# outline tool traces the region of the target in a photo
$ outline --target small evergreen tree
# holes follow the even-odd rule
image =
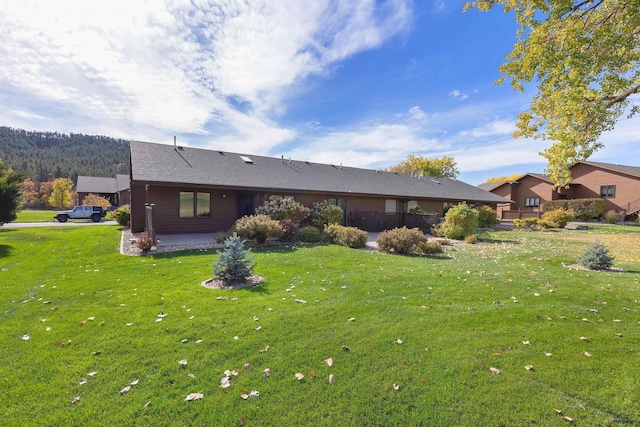
[[[235,234],[225,239],[225,247],[223,251],[219,253],[219,257],[212,265],[212,269],[215,277],[222,281],[227,286],[244,283],[247,277],[252,275],[255,264],[253,262],[253,257],[249,257],[250,249],[245,248],[241,238]]]
[[[590,269],[597,270],[601,270],[610,269],[613,264],[613,257],[609,253],[609,249],[604,245],[594,241],[582,254],[578,259],[578,263]]]
[[[22,175],[15,172],[0,160],[0,223],[5,222],[9,222],[15,220],[17,211],[20,209],[22,201],[20,183],[24,178]]]

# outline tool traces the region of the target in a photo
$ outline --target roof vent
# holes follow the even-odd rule
[[[241,159],[247,164],[252,164],[254,163],[252,159],[246,156],[240,156]]]
[[[432,178],[429,178],[430,181],[437,184],[441,184],[441,182],[436,179],[431,177]]]
[[[220,155],[224,155],[226,154],[222,151],[218,151],[218,152]]]

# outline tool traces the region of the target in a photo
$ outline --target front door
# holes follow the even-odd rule
[[[253,215],[255,212],[254,198],[254,194],[250,193],[239,193],[237,197],[237,218],[241,218],[244,216]]]

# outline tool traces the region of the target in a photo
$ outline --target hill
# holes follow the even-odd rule
[[[129,141],[104,136],[77,134],[64,134],[56,132],[49,132],[29,131],[0,126],[0,159],[16,171],[24,174],[36,182],[43,182],[60,177],[69,178],[76,182],[77,175],[100,176],[109,177],[118,174],[129,174]]]

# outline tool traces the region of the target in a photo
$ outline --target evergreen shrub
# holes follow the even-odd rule
[[[212,265],[213,274],[227,286],[241,284],[245,282],[247,277],[252,275],[255,264],[252,257],[249,257],[250,249],[245,248],[242,240],[236,233],[226,239],[224,244],[225,246],[222,251],[218,251],[219,257]]]
[[[584,251],[578,259],[579,264],[590,269],[597,270],[603,270],[612,268],[614,258],[609,254],[609,249],[604,245],[595,241]]]

